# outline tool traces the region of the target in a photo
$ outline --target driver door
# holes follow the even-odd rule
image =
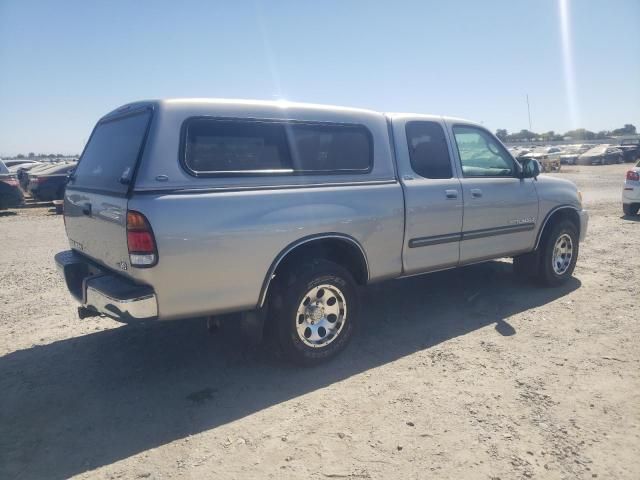
[[[519,169],[514,160],[498,140],[485,129],[473,125],[455,124],[450,127],[461,174],[461,184],[463,195],[463,215],[462,238],[460,246],[460,263],[471,263],[476,261],[510,255],[530,250],[534,245],[536,226],[538,222],[538,199],[533,179],[529,178],[525,179],[519,178]]]

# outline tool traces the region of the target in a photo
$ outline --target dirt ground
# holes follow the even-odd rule
[[[106,318],[77,319],[75,307],[55,269],[52,255],[67,247],[62,219],[42,208],[0,214],[0,479],[124,478],[279,478],[466,479],[562,478],[640,479],[640,268],[640,219],[622,218],[620,198],[622,178],[628,164],[597,167],[569,167],[557,175],[577,182],[591,215],[589,233],[581,248],[574,280],[559,289],[543,289],[516,281],[507,260],[373,286],[364,293],[362,328],[347,351],[331,363],[312,369],[295,368],[274,358],[264,346],[250,346],[233,328],[209,336],[201,319],[128,328]]]

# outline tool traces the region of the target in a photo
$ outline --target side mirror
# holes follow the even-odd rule
[[[536,178],[540,175],[541,171],[540,165],[537,160],[530,158],[519,158],[522,166],[522,173],[521,178]]]

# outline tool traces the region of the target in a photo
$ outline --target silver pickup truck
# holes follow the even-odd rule
[[[359,109],[281,102],[198,99],[169,99],[128,104],[104,116],[95,127],[68,184],[64,200],[64,218],[71,249],[56,255],[56,262],[72,295],[80,302],[80,316],[103,314],[125,322],[143,319],[166,320],[240,312],[265,319],[283,351],[297,363],[312,364],[334,356],[347,345],[358,322],[358,287],[379,281],[416,275],[503,257],[514,257],[514,270],[553,287],[572,275],[589,220],[574,183],[540,175],[538,163],[530,159],[517,163],[498,139],[481,126],[461,119],[415,114],[387,114]]]

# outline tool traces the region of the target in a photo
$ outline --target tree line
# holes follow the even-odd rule
[[[630,124],[626,124],[621,128],[615,129],[611,131],[604,130],[597,132],[590,131],[583,128],[571,130],[562,134],[551,131],[541,133],[537,133],[524,129],[516,133],[510,133],[505,129],[500,129],[496,130],[496,135],[502,142],[533,141],[559,141],[568,138],[575,140],[592,140],[605,139],[617,136],[634,135],[637,133],[635,125]]]

